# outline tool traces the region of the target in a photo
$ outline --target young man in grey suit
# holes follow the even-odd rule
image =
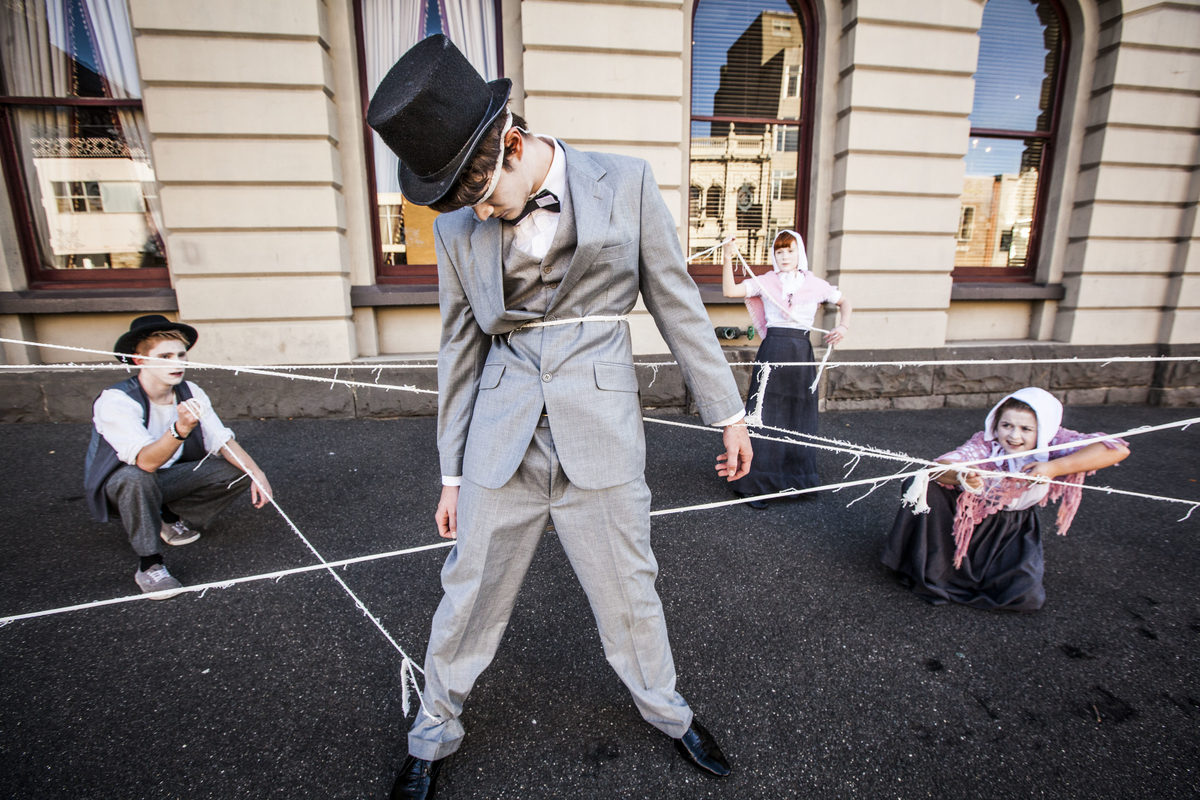
[[[725,452],[718,456],[717,472],[731,481],[747,473],[752,455],[741,397],[680,251],[675,225],[645,161],[577,150],[525,131],[525,122],[506,110],[511,81],[485,82],[446,38],[434,35],[409,50],[385,77],[371,102],[367,121],[400,158],[399,177],[406,199],[444,212],[435,223],[441,317],[438,442],[444,484],[436,515],[440,535],[458,539],[441,572],[444,595],[434,618],[427,652],[421,709],[408,735],[409,754],[394,787],[392,798],[432,798],[441,761],[459,747],[465,732],[458,716],[476,679],[494,656],[540,536],[551,520],[593,609],[607,659],[625,683],[644,718],[672,738],[682,757],[714,776],[729,775],[729,763],[675,688],[676,676],[660,600],[653,586],[658,569],[650,546],[650,494],[644,479],[644,433],[628,323],[639,294],[675,356],[706,423],[724,426]]]

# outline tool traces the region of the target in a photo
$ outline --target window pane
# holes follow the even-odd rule
[[[750,4],[736,0],[704,0],[697,8],[694,20],[692,58],[692,114],[696,116],[721,116],[798,119],[801,106],[800,92],[804,34],[800,18],[785,0],[771,0]],[[722,127],[713,131],[718,136],[728,132]]]
[[[367,95],[371,96],[388,72],[405,52],[428,35],[443,33],[450,38],[471,64],[489,81],[498,78],[494,0],[460,0],[440,3],[436,0],[361,0],[362,32],[360,43],[366,63],[365,80]],[[406,202],[402,195],[397,177],[398,159],[377,134],[371,132],[383,262],[386,266],[409,265],[433,265],[437,261],[432,244],[432,224],[438,213]]]
[[[1007,140],[973,137],[969,143],[955,267],[1025,267],[1030,240],[1045,143],[1045,139]]]
[[[708,123],[694,121],[692,125],[689,218],[689,246],[693,253],[713,246],[729,235],[736,234],[743,254],[752,264],[768,263],[765,245],[774,229],[794,227],[797,201],[798,126],[758,126],[761,132],[742,134],[740,125],[731,122],[728,133],[722,136],[700,135],[708,133]],[[782,149],[776,147],[777,142],[786,144]]]
[[[38,251],[38,265],[44,269],[121,269],[166,266],[161,217],[147,144],[149,135],[140,110],[103,108],[40,107],[15,109],[11,115]]]
[[[1050,0],[989,0],[984,9],[980,38],[979,60],[975,80],[974,104],[970,119],[973,128],[1025,131],[1048,131],[1052,122],[1050,112],[1054,97],[1055,76],[1059,54],[1061,29]]]
[[[140,98],[140,87],[132,36],[125,0],[8,0],[0,5],[0,52],[5,80],[4,94],[19,96],[62,97],[99,97],[119,99]]]

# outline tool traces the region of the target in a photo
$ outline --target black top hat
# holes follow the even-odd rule
[[[371,100],[367,118],[368,123],[399,158],[398,178],[405,198],[419,205],[428,205],[442,198],[452,187],[476,149],[485,131],[505,109],[511,89],[511,80],[503,78],[487,83],[446,36],[437,34],[420,41],[402,56],[383,79]]]
[[[191,349],[195,344],[199,335],[194,327],[181,323],[173,322],[161,315],[153,314],[135,318],[130,324],[130,330],[121,335],[114,346],[114,352],[119,353],[118,360],[128,363],[130,359],[123,357],[135,355],[137,345],[146,338],[155,333],[172,330],[181,332],[187,340],[187,349]]]

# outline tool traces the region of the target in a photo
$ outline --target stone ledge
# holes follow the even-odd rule
[[[351,286],[350,294],[351,306],[355,308],[364,307],[380,307],[426,305],[438,306],[438,290],[436,285],[379,284],[380,285]]]
[[[981,283],[957,282],[952,285],[951,301],[1040,300],[1062,300],[1065,296],[1065,287],[1061,284],[1003,283]]]
[[[169,288],[131,289],[107,288],[106,289],[36,290],[0,292],[0,314],[35,314],[178,311],[178,304],[174,290]]]

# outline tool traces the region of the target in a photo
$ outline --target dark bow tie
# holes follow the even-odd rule
[[[521,213],[516,219],[512,220],[512,224],[515,225],[519,223],[532,212],[539,209],[555,212],[561,212],[561,208],[559,198],[553,193],[548,190],[543,189],[526,203]]]

